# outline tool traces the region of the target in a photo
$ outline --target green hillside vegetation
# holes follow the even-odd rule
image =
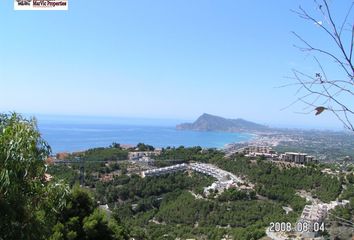
[[[235,159],[227,161],[217,159],[213,161],[213,163],[226,170],[238,175],[245,175],[251,182],[256,183],[256,190],[258,194],[265,196],[273,200],[279,201],[285,204],[289,204],[296,209],[302,209],[301,198],[295,195],[296,190],[305,190],[311,192],[325,203],[336,199],[342,190],[340,180],[336,177],[322,173],[319,169],[314,166],[308,166],[305,168],[292,168],[280,169],[275,165],[264,160],[252,161],[242,157],[236,157]]]
[[[181,147],[173,148],[175,147],[171,148],[170,147],[163,149],[160,155],[156,156],[156,160],[181,160],[190,161],[207,162],[212,159],[215,158],[223,158],[224,154],[222,152],[215,149],[203,149],[200,147],[189,147],[179,146]]]
[[[332,211],[330,217],[331,220],[338,220],[338,218],[344,219],[344,223],[342,220],[341,223],[342,225],[346,223],[347,226],[349,222],[353,223],[354,221],[354,184],[353,180],[352,175],[348,175],[347,177],[347,181],[348,183],[340,196],[341,201],[342,200],[348,200],[351,202],[347,205],[343,207],[341,205],[333,210]],[[352,225],[354,228],[353,224]]]
[[[264,235],[264,230],[271,221],[285,221],[295,222],[307,202],[295,193],[300,190],[306,190],[326,202],[337,199],[341,191],[341,181],[334,177],[321,173],[321,168],[315,165],[310,165],[305,168],[287,168],[281,169],[277,166],[264,160],[252,161],[240,156],[233,159],[224,159],[224,153],[214,149],[203,149],[199,147],[186,148],[182,146],[177,148],[169,148],[163,149],[161,155],[156,157],[158,166],[161,166],[190,161],[212,163],[228,171],[245,177],[255,185],[255,190],[246,192],[233,189],[227,190],[214,199],[215,194],[211,194],[208,198],[197,198],[191,193],[202,195],[204,187],[209,186],[213,180],[209,177],[198,174],[177,173],[158,177],[148,177],[143,179],[136,175],[121,175],[108,182],[92,181],[95,188],[95,198],[103,204],[107,203],[114,212],[116,221],[124,223],[128,228],[131,235],[137,239],[174,239],[178,237],[186,238],[190,237],[212,239],[219,239],[226,234],[236,239],[257,239]],[[295,210],[287,215],[281,206],[290,206]],[[176,160],[176,162],[168,162],[163,160]]]
[[[173,174],[157,177],[142,178],[136,175],[129,177],[125,175],[117,177],[111,182],[98,182],[96,186],[96,192],[97,198],[103,203],[114,203],[118,201],[126,201],[130,203],[135,202],[139,202],[146,205],[143,200],[148,198],[152,202],[156,201],[161,196],[166,193],[172,192],[176,190],[190,190],[201,194],[204,186],[208,186],[213,182],[212,178],[199,174],[194,174],[188,175],[185,173],[176,173]],[[149,208],[153,208],[153,205],[150,205]]]
[[[269,201],[250,200],[248,195],[247,200],[231,199],[216,199],[210,198],[198,199],[188,191],[202,193],[202,186],[208,186],[211,182],[211,180],[199,174],[194,174],[191,176],[181,173],[177,173],[159,177],[150,177],[143,180],[139,180],[133,177],[129,180],[125,179],[123,186],[117,190],[118,194],[116,196],[120,201],[116,204],[115,213],[121,221],[130,226],[131,235],[139,239],[165,239],[161,236],[168,234],[169,239],[193,237],[199,237],[204,236],[209,239],[220,239],[224,235],[229,235],[234,237],[234,239],[251,239],[252,237],[256,239],[264,235],[264,228],[268,226],[270,221],[281,219],[285,221],[294,221],[296,216],[295,214],[286,215],[279,204]],[[213,238],[214,235],[219,237]],[[145,184],[140,181],[146,182]]]
[[[79,155],[81,157],[86,161],[111,161],[124,160],[128,159],[128,151],[122,149],[118,146],[119,147],[110,146],[112,147],[103,148],[105,147],[90,149]]]
[[[333,210],[332,217],[352,221],[354,213],[353,176],[349,175],[339,178],[321,173],[321,166],[309,165],[303,168],[282,168],[265,160],[249,160],[240,156],[226,160],[223,152],[213,149],[203,149],[199,147],[187,148],[183,147],[163,149],[161,155],[157,157],[158,165],[171,164],[169,160],[211,163],[233,173],[244,177],[255,185],[255,189],[251,191],[244,191],[229,189],[220,194],[214,193],[207,196],[203,195],[203,189],[214,181],[211,177],[191,172],[180,172],[163,176],[142,178],[135,174],[126,175],[129,162],[119,162],[126,159],[128,152],[116,144],[106,148],[98,148],[71,155],[71,159],[78,157],[85,159],[86,191],[76,185],[79,173],[79,163],[49,166],[48,172],[54,177],[50,182],[45,179],[46,167],[44,163],[51,149],[42,139],[38,131],[34,120],[27,120],[16,114],[0,116],[0,212],[0,239],[70,239],[74,240],[85,239],[127,239],[131,237],[138,239],[174,239],[179,238],[220,239],[226,236],[241,240],[260,239],[265,233],[265,229],[271,221],[282,222],[295,222],[306,203],[304,199],[296,195],[297,190],[305,190],[325,202],[341,198],[350,200],[350,206]],[[111,181],[103,182],[96,176],[113,172],[119,172]],[[107,204],[113,212],[110,214],[98,209],[98,203]],[[286,215],[282,206],[290,206],[295,210]],[[149,150],[149,145],[139,145]],[[108,166],[104,163],[108,161],[113,161]],[[346,189],[342,189],[342,184],[346,184]]]

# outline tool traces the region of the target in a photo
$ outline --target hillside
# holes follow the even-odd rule
[[[242,119],[227,119],[222,117],[216,116],[209,114],[205,113],[199,117],[195,122],[191,123],[183,123],[176,126],[177,129],[182,130],[208,131],[214,131],[235,132],[264,131],[269,130],[269,127]]]

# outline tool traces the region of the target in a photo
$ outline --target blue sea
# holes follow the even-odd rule
[[[169,122],[148,120],[148,121],[133,119],[121,119],[116,121],[113,119],[99,119],[93,118],[87,119],[57,118],[53,117],[49,118],[44,118],[38,117],[38,126],[43,138],[48,142],[52,149],[53,153],[62,152],[71,152],[84,150],[96,147],[106,147],[114,142],[122,144],[131,144],[144,143],[152,145],[155,147],[165,147],[169,146],[174,147],[183,146],[187,147],[194,146],[221,148],[230,143],[247,141],[254,137],[250,134],[240,133],[210,132],[186,131],[176,130],[174,121]]]

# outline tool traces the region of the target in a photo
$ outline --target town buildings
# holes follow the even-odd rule
[[[236,153],[245,155],[245,157],[264,157],[267,159],[278,161],[290,162],[298,164],[302,164],[314,162],[315,164],[317,161],[314,157],[307,154],[308,153],[291,152],[287,152],[280,154],[279,154],[270,147],[266,146],[263,146],[252,145],[237,149]]]
[[[257,153],[270,154],[274,154],[276,153],[271,147],[265,146],[251,145],[243,148],[243,153],[246,154]]]

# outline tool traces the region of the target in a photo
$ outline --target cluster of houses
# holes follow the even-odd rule
[[[347,200],[340,201],[332,201],[329,203],[324,203],[316,201],[313,201],[311,205],[305,205],[301,215],[297,222],[290,231],[286,230],[272,230],[268,227],[266,231],[267,236],[272,239],[283,240],[291,239],[312,240],[322,240],[326,239],[321,236],[325,230],[325,224],[324,222],[330,210],[331,210],[338,206],[344,206],[350,202]]]
[[[292,152],[287,152],[280,154],[274,151],[271,147],[265,146],[248,146],[239,149],[234,153],[243,154],[247,157],[264,157],[271,160],[279,161],[290,162],[298,164],[312,163],[316,163],[317,161],[314,157],[307,154],[308,153]]]
[[[198,172],[206,175],[211,176],[217,180],[210,186],[204,188],[204,193],[207,194],[212,190],[221,192],[228,188],[233,187],[241,189],[252,189],[252,185],[250,184],[247,185],[243,180],[233,174],[223,170],[211,164],[199,163],[192,163],[188,164],[182,163],[184,164],[179,164],[171,166],[154,169],[148,170],[141,172],[141,176],[144,177],[153,176],[157,176],[171,173],[179,171],[186,171],[188,170]]]
[[[148,170],[140,172],[142,177],[158,176],[162,175],[176,172],[180,171],[184,171],[189,169],[189,164],[181,163],[183,164],[179,164],[165,167],[153,169]]]
[[[302,213],[300,217],[297,225],[302,227],[298,227],[298,231],[302,233],[302,237],[309,238],[314,238],[320,235],[321,231],[322,233],[324,229],[324,221],[329,211],[329,210],[333,209],[337,206],[341,205],[343,206],[349,203],[349,201],[345,200],[341,201],[332,201],[329,203],[324,203],[308,205],[305,206]]]

